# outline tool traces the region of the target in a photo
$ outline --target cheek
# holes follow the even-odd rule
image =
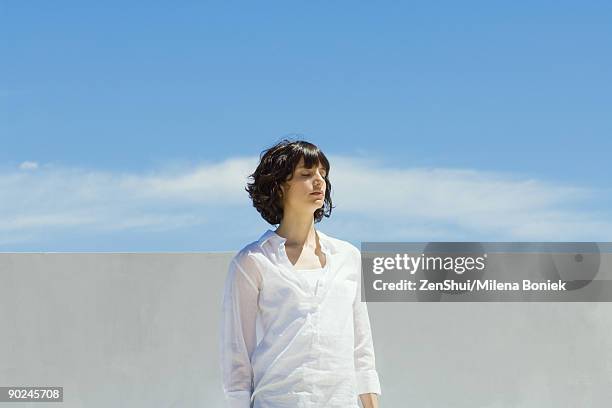
[[[306,181],[294,181],[290,186],[288,190],[287,199],[291,200],[293,199],[302,200],[304,195],[308,193],[310,189]]]
[[[309,192],[311,187],[309,184],[308,180],[303,179],[298,182],[297,181],[293,187],[294,191],[299,194],[302,194],[306,192]]]

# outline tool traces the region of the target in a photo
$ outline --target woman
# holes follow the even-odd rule
[[[221,339],[220,346],[223,386],[228,408],[358,408],[357,394],[365,408],[376,408],[381,394],[366,303],[361,302],[361,252],[348,242],[328,236],[314,227],[324,216],[329,218],[332,208],[329,161],[315,145],[307,142],[284,140],[264,152],[247,188],[255,208],[268,223],[279,226],[273,231],[269,228],[260,238],[241,249],[231,260],[225,284],[221,321]]]

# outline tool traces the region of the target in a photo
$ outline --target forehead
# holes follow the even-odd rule
[[[305,165],[303,156],[302,156],[296,166],[296,169],[304,168],[308,168]],[[318,168],[326,170],[325,169],[325,167],[320,161],[319,164]]]

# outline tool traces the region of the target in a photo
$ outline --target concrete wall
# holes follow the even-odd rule
[[[223,282],[232,253],[2,253],[0,257],[0,386],[50,385],[64,387],[64,403],[2,403],[2,407],[59,407],[118,408],[221,407],[221,389],[217,355],[217,331]],[[612,399],[612,303],[370,303],[369,308],[382,387],[381,407],[451,407],[456,408],[541,407],[607,407]]]

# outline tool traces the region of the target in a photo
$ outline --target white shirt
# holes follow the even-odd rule
[[[288,258],[285,249],[286,239],[268,229],[260,238],[241,249],[231,260],[225,283],[222,307],[220,349],[222,382],[228,408],[358,408],[358,395],[365,393],[381,393],[379,379],[375,366],[375,358],[369,318],[366,303],[361,301],[361,252],[350,243],[330,237],[317,230],[322,251],[326,257],[325,270],[314,291],[310,290],[305,273],[295,269]]]
[[[308,285],[309,290],[311,294],[316,294],[317,289],[318,285],[324,274],[327,269],[327,263],[326,266],[312,269],[300,269],[295,272],[302,274],[302,276]]]

